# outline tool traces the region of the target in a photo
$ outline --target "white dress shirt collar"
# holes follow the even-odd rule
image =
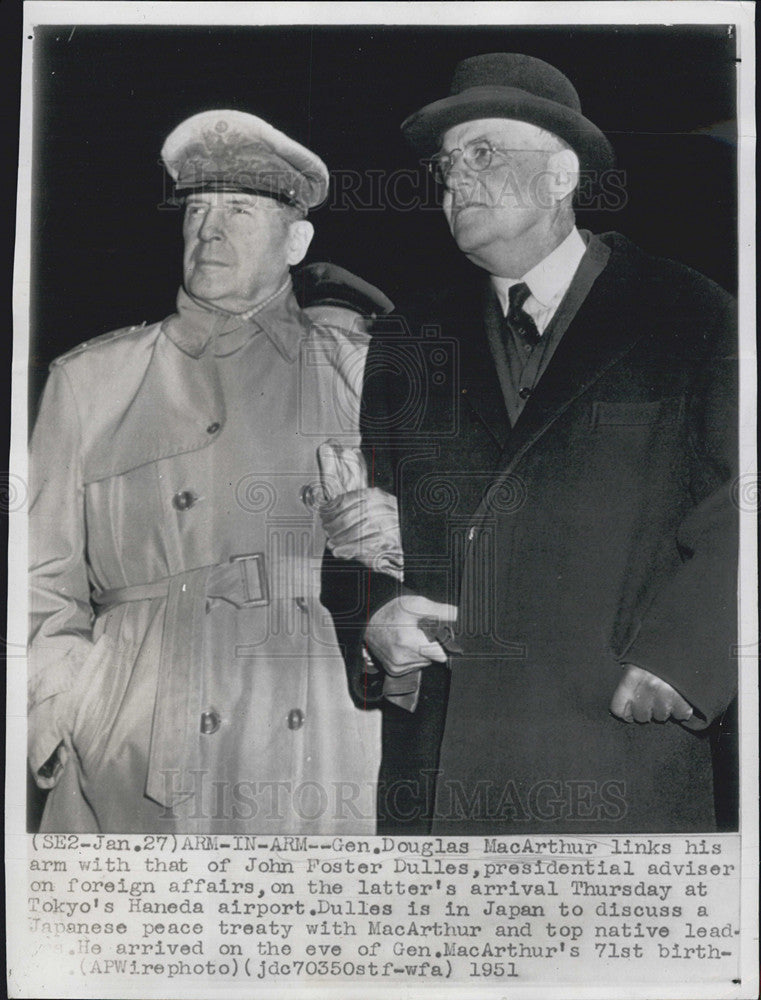
[[[492,275],[491,279],[505,315],[509,307],[509,289],[513,285],[523,282],[528,285],[531,295],[524,307],[530,314],[540,315],[543,320],[542,328],[546,325],[569,287],[586,249],[586,244],[575,226],[567,237],[545,258],[518,279],[513,279]]]

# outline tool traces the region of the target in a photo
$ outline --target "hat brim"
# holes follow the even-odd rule
[[[484,118],[506,118],[526,122],[547,130],[558,136],[570,146],[579,156],[581,168],[585,170],[606,170],[615,164],[615,155],[608,140],[599,128],[581,114],[562,104],[536,96],[518,88],[499,86],[478,86],[429,104],[408,117],[401,126],[405,138],[423,156],[431,156],[439,150],[442,136],[451,127],[469,121]]]
[[[317,155],[257,116],[231,109],[203,111],[181,122],[166,138],[161,151],[162,162],[180,190],[225,182],[236,190],[252,190],[247,176],[258,173],[267,174],[269,179],[262,193],[282,188],[287,200],[306,209],[312,209],[323,203],[327,197],[329,184],[328,168]],[[218,150],[209,144],[208,136],[233,136],[232,148]],[[191,148],[196,162],[187,163]],[[282,174],[282,182],[272,183]]]

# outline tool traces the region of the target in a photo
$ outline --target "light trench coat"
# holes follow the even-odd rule
[[[162,323],[118,331],[77,347],[52,364],[31,446],[31,638],[29,652],[29,756],[39,786],[49,788],[41,828],[77,832],[198,832],[373,833],[380,740],[378,715],[353,704],[332,621],[319,599],[324,533],[308,499],[320,490],[316,449],[327,437],[354,446],[368,335],[310,323],[289,288],[247,321],[205,310],[181,291],[177,313]]]

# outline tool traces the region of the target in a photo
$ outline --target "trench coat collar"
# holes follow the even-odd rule
[[[310,324],[299,308],[294,296],[290,276],[279,290],[252,312],[239,315],[216,310],[190,295],[181,286],[177,296],[177,312],[164,322],[163,331],[179,350],[193,358],[200,358],[210,346],[215,356],[228,356],[241,348],[254,337],[263,333],[269,338],[284,360],[293,363],[298,356],[301,341],[308,331]]]
[[[248,320],[206,309],[181,290],[178,296],[179,311],[162,323],[157,336],[144,340],[144,355],[133,359],[141,372],[125,372],[129,387],[114,396],[119,405],[88,447],[83,461],[85,482],[91,483],[125,473],[142,465],[207,447],[223,434],[226,422],[226,407],[218,368],[217,355],[237,351],[256,336],[267,335],[286,362],[293,363],[298,358],[301,344],[310,329],[308,321],[299,309],[288,280],[282,292]]]

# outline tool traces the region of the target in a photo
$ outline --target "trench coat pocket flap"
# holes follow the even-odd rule
[[[593,402],[591,424],[593,429],[604,426],[619,427],[632,427],[649,425],[657,419],[663,406],[669,400],[658,400],[650,402],[612,402],[600,400]]]

